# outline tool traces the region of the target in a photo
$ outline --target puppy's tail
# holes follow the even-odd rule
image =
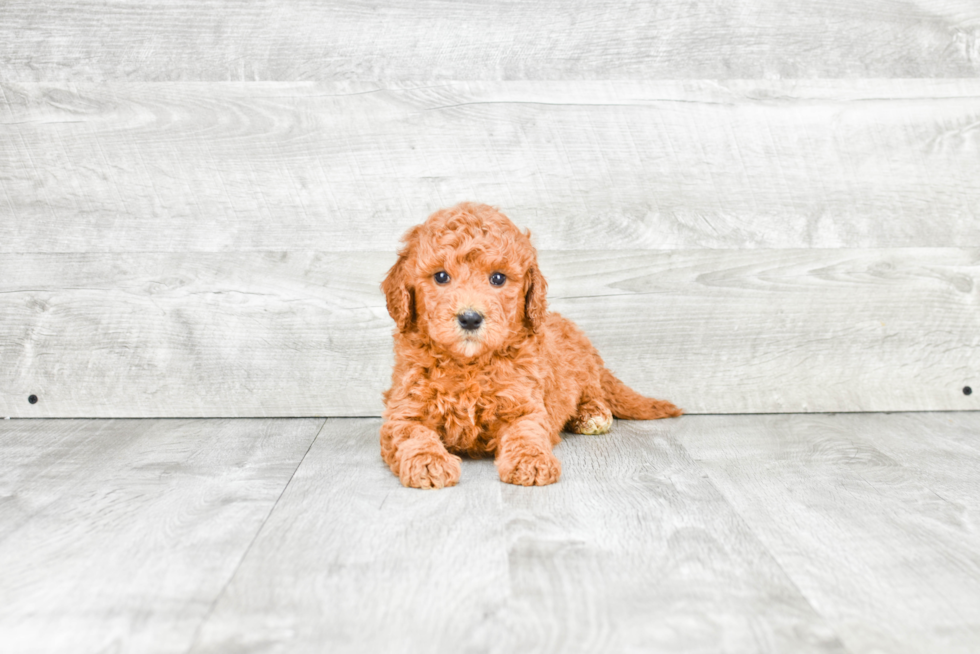
[[[604,367],[601,374],[601,384],[606,400],[610,407],[614,416],[621,419],[656,419],[681,416],[683,411],[668,401],[649,398],[643,396],[632,390]]]

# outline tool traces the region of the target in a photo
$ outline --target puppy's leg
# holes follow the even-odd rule
[[[565,426],[565,430],[573,433],[594,435],[607,433],[610,429],[613,421],[612,411],[606,403],[600,399],[583,395],[575,414]]]
[[[381,443],[382,457],[404,486],[423,489],[440,488],[457,485],[460,474],[460,457],[450,454],[434,431],[417,422],[409,420],[388,420],[381,427]]]
[[[508,483],[527,486],[552,484],[558,481],[561,473],[561,464],[552,452],[553,442],[547,426],[547,420],[542,409],[541,415],[537,414],[523,417],[505,428],[501,434],[495,460],[501,480]]]

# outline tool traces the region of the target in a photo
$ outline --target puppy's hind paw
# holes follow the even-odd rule
[[[446,451],[422,451],[403,458],[400,463],[399,474],[400,480],[404,486],[423,489],[437,489],[457,485],[460,475],[460,457],[453,455]]]
[[[543,451],[535,452],[531,451],[517,453],[510,455],[505,454],[500,456],[496,462],[500,478],[503,482],[525,486],[553,484],[559,480],[561,472],[561,464],[551,451]]]
[[[565,430],[574,433],[590,435],[595,435],[608,433],[613,423],[613,416],[611,410],[602,403],[591,401],[579,406],[576,414],[565,426]]]

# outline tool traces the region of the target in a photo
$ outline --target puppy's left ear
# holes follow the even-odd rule
[[[536,262],[531,265],[526,274],[524,282],[525,312],[525,321],[532,331],[537,332],[542,328],[547,310],[546,294],[547,290],[547,282],[539,270]]]
[[[404,333],[415,323],[414,293],[412,288],[408,286],[406,267],[407,256],[403,252],[396,263],[389,271],[381,286],[386,298],[386,303],[389,314],[394,320],[400,332]]]

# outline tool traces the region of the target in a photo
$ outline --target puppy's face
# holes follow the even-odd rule
[[[504,216],[489,206],[465,203],[436,213],[406,234],[398,262],[391,269],[382,286],[387,298],[389,312],[402,332],[416,331],[444,350],[464,360],[501,348],[534,330],[545,313],[545,283],[537,269],[535,252],[527,233],[521,232]]]
[[[523,271],[501,258],[495,260],[483,253],[463,258],[454,256],[436,257],[421,267],[419,282],[416,288],[416,302],[420,325],[434,342],[464,358],[471,358],[489,350],[496,350],[517,337],[522,325],[523,313]]]

